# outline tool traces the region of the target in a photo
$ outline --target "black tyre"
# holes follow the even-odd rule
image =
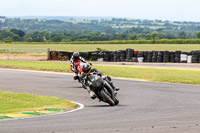
[[[115,105],[118,105],[119,104],[119,100],[116,94],[115,96],[115,100],[114,101]]]
[[[110,106],[114,106],[115,104],[115,103],[112,99],[104,90],[103,88],[100,92],[101,95],[105,103],[106,101]]]

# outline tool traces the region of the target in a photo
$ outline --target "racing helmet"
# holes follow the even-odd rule
[[[78,60],[80,55],[79,52],[74,52],[73,54],[73,58],[76,62]]]
[[[86,75],[90,74],[91,70],[91,65],[89,63],[85,63],[82,68],[83,73]]]

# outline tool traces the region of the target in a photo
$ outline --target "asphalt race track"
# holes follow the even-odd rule
[[[73,81],[71,75],[51,73],[45,73],[30,71],[8,70],[0,69],[0,90],[15,92],[20,92],[58,97],[64,99],[78,102],[84,104],[85,108],[75,112],[63,114],[29,118],[25,119],[1,120],[0,123],[0,133],[101,133],[168,133],[200,133],[200,86],[163,83],[113,79],[114,83],[121,88],[119,95],[120,102],[119,106],[111,107],[107,104],[90,99],[89,94],[75,81]]]

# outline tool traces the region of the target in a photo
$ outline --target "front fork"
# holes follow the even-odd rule
[[[105,80],[104,84],[106,88],[109,92],[111,95],[111,97],[114,101],[115,97],[115,94],[113,89],[110,84],[106,81]]]

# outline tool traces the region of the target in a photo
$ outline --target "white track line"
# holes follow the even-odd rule
[[[0,120],[0,121],[4,121],[19,120],[25,119],[36,118],[45,117],[49,116],[58,115],[70,113],[80,110],[84,108],[84,105],[80,103],[72,101],[69,101],[76,104],[79,106],[79,107],[75,109],[69,111],[56,113],[50,114],[46,114],[38,116],[32,116],[17,118],[12,118],[4,119]]]
[[[30,118],[41,117],[53,115],[57,115],[62,114],[74,112],[80,110],[84,108],[84,105],[80,103],[72,101],[69,101],[76,104],[80,106],[79,107],[75,109],[69,111],[58,113],[53,114],[49,114],[38,116],[33,116],[20,118],[16,118],[6,119],[7,120],[17,120]],[[50,74],[54,74],[69,75],[73,75],[72,73],[68,73],[56,72],[40,71],[32,70],[15,69],[0,68],[2,70],[8,70],[8,71],[10,70],[14,71],[29,72],[43,73]],[[0,120],[1,121],[5,121],[5,119],[1,119],[3,120]]]

